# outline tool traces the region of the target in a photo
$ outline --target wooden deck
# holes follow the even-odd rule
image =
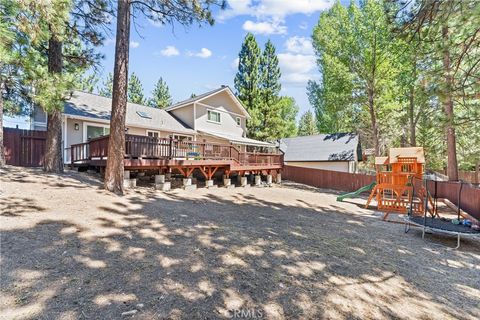
[[[246,173],[263,173],[280,172],[283,166],[283,154],[279,152],[274,153],[240,152],[235,146],[191,141],[182,141],[166,138],[156,138],[126,134],[124,167],[128,170],[158,170],[162,172],[170,172],[175,169],[187,177],[196,169],[200,170],[206,179],[211,179],[217,170],[221,170],[228,174],[234,171],[242,175]],[[82,166],[105,167],[108,154],[108,144],[109,136],[92,139],[86,143],[72,145],[70,151],[71,167]]]

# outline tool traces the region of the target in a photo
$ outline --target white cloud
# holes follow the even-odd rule
[[[309,15],[315,12],[326,9],[332,6],[333,1],[329,0],[248,0],[229,0],[228,3],[229,7],[225,10],[220,12],[218,18],[219,20],[223,20],[240,15],[247,15],[254,16],[258,18],[266,17],[282,19],[288,15],[299,14],[304,14]]]
[[[287,32],[287,28],[283,23],[279,21],[267,22],[268,21],[260,22],[254,22],[250,20],[246,20],[242,27],[245,31],[247,31],[256,34],[270,35],[273,34],[286,34]]]
[[[107,46],[113,44],[115,44],[116,40],[115,38],[109,38],[104,41],[104,45]]]
[[[319,78],[319,74],[316,71],[316,59],[315,55],[311,54],[299,54],[287,52],[278,54],[280,68],[282,73],[282,82],[288,83],[296,85],[300,85],[304,86],[308,80],[314,80]]]
[[[140,45],[140,43],[132,40],[130,43],[130,48],[138,48]]]
[[[167,57],[176,56],[178,56],[180,53],[178,49],[176,47],[172,46],[167,46],[166,48],[160,51],[160,54]]]
[[[310,39],[305,37],[304,37],[295,36],[291,37],[285,42],[285,46],[288,52],[304,54],[309,55],[313,55],[314,51],[311,40]]]
[[[212,56],[212,51],[206,48],[200,48],[202,49],[198,52],[187,52],[188,57],[189,56],[192,56],[202,58],[208,58]]]
[[[308,23],[305,21],[303,21],[299,26],[300,29],[305,30],[308,28]]]
[[[235,70],[238,70],[239,61],[239,57],[238,57],[234,59],[231,64],[231,68]]]

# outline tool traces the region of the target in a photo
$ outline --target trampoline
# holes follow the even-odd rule
[[[480,230],[476,230],[468,226],[461,224],[453,224],[451,219],[439,218],[437,210],[437,180],[433,180],[435,184],[434,187],[433,205],[432,206],[433,212],[432,216],[427,216],[429,204],[427,200],[425,201],[424,212],[424,216],[417,216],[413,215],[412,204],[410,207],[405,218],[405,233],[408,233],[412,225],[422,228],[422,239],[424,239],[426,231],[427,232],[448,234],[457,236],[457,244],[455,248],[457,250],[460,246],[460,242],[461,236],[466,237],[476,237],[480,238]],[[463,184],[460,182],[458,194],[457,219],[461,219],[460,211],[461,201],[461,192]],[[424,180],[425,190],[427,190],[427,180]],[[414,189],[412,193],[414,194],[415,187],[415,183],[412,183]]]

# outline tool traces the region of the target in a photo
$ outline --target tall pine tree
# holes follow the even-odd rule
[[[172,102],[172,101],[168,86],[161,76],[159,80],[158,80],[152,93],[153,97],[149,99],[148,104],[149,106],[163,109],[169,106]]]
[[[143,87],[140,80],[136,75],[135,73],[132,73],[129,78],[128,81],[128,102],[139,104],[143,104],[145,103],[145,99],[143,91]]]
[[[257,114],[258,120],[258,127],[254,129],[255,138],[262,140],[269,140],[277,138],[273,136],[275,132],[278,132],[275,127],[282,126],[282,122],[279,102],[280,100],[279,94],[281,89],[280,79],[281,73],[278,64],[278,58],[275,52],[275,48],[272,42],[268,40],[263,51],[260,61],[259,69],[260,77],[259,89],[260,93],[260,102],[258,106],[259,111]]]
[[[260,124],[257,117],[258,111],[257,107],[260,100],[259,86],[260,82],[260,75],[259,68],[261,56],[261,51],[253,34],[248,33],[245,38],[240,51],[239,56],[238,71],[235,77],[234,82],[237,96],[242,102],[251,116],[251,118],[247,123],[247,127],[249,136],[255,137],[257,128]]]
[[[299,120],[298,133],[299,136],[306,136],[318,134],[318,130],[316,126],[316,122],[314,114],[309,110],[303,114]]]
[[[113,74],[110,72],[107,76],[102,88],[100,88],[99,93],[102,96],[110,98],[112,97],[113,83]]]

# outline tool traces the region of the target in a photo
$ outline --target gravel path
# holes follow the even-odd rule
[[[70,171],[60,176],[43,174],[40,170],[9,167],[0,170],[0,196],[1,268],[0,319],[221,319],[234,317],[276,319],[480,319],[480,242],[463,239],[460,250],[448,250],[444,245],[455,246],[455,238],[428,234],[429,241],[422,240],[418,229],[404,235],[403,225],[381,222],[378,214],[352,203],[336,203],[334,193],[290,183],[271,188],[223,189],[188,191],[179,190],[163,193],[142,186],[122,197],[105,193],[96,177]]]

